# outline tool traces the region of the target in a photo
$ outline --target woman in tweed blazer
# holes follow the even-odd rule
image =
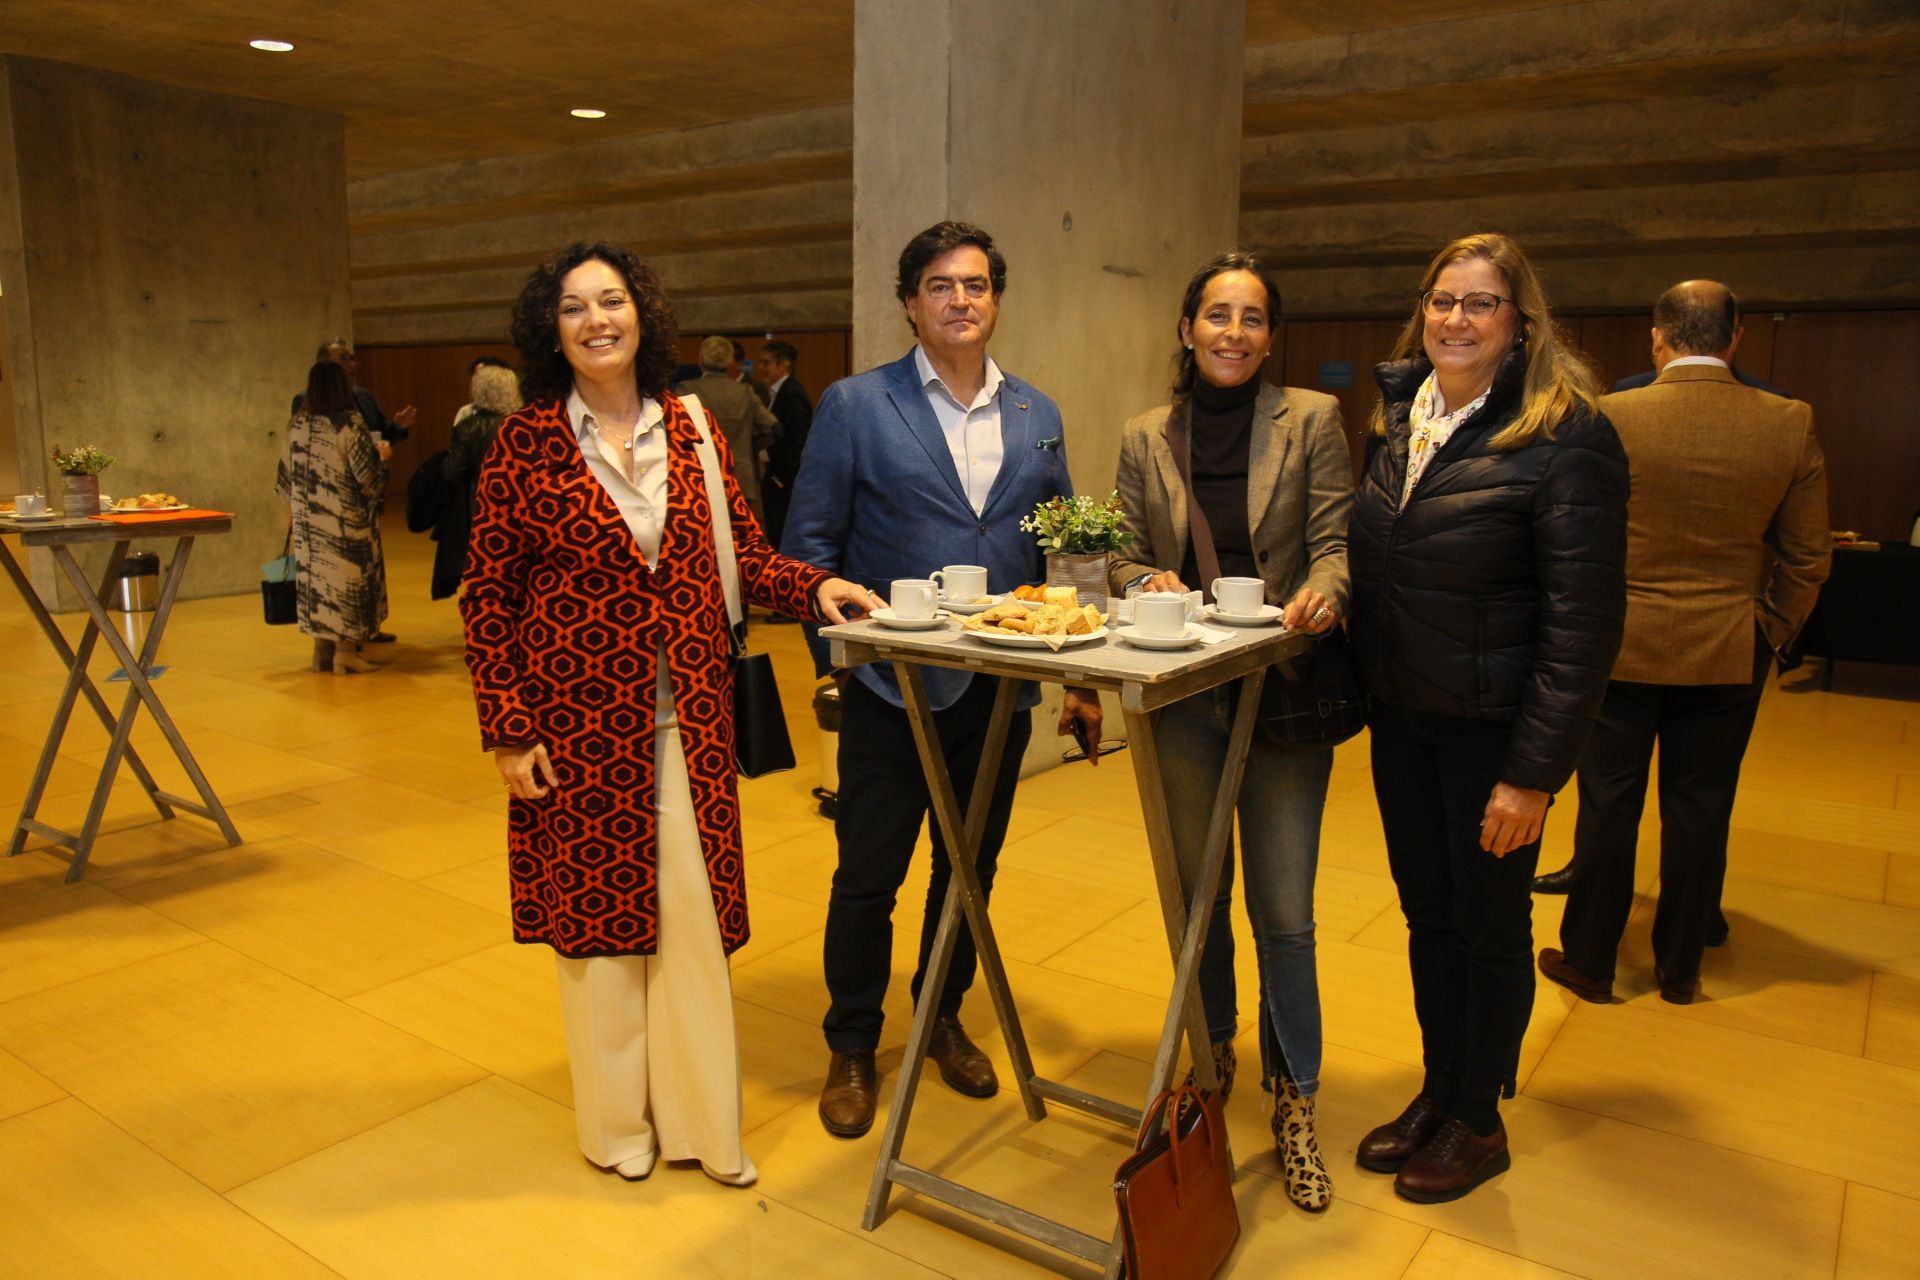
[[[1267,270],[1248,254],[1216,257],[1196,274],[1187,288],[1178,329],[1182,344],[1171,404],[1135,417],[1124,430],[1116,485],[1135,541],[1110,569],[1113,591],[1207,589],[1191,535],[1193,507],[1204,511],[1223,575],[1258,577],[1288,625],[1320,635],[1338,624],[1347,602],[1346,530],[1352,498],[1351,465],[1338,404],[1328,395],[1270,384],[1260,376],[1279,318],[1280,296]],[[1259,1033],[1263,1080],[1290,1198],[1311,1212],[1326,1208],[1332,1191],[1313,1132],[1322,1043],[1312,907],[1320,823],[1333,750],[1285,751],[1255,738],[1237,802],[1246,900],[1260,968]],[[1231,715],[1230,692],[1222,686],[1164,709],[1158,731],[1178,858],[1190,898],[1217,781],[1224,769]],[[1202,996],[1223,1086],[1232,1082],[1236,1015],[1230,909],[1233,864],[1229,855],[1201,963]]]

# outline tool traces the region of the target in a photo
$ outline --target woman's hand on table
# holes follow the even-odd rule
[[[1547,792],[1516,787],[1500,781],[1494,787],[1484,813],[1481,831],[1481,847],[1496,857],[1503,857],[1508,853],[1540,839],[1550,798]]]
[[[1339,621],[1338,612],[1324,594],[1309,587],[1303,587],[1282,610],[1282,623],[1287,629],[1303,631],[1313,635],[1324,634]]]
[[[1161,571],[1146,581],[1140,589],[1144,592],[1166,592],[1185,594],[1190,590],[1181,580],[1176,571]]]
[[[538,799],[546,796],[557,781],[547,750],[542,743],[521,747],[498,747],[493,750],[494,761],[510,795],[522,799]]]
[[[858,611],[855,616],[871,613],[885,604],[880,598],[858,584],[841,578],[828,578],[820,584],[816,591],[816,597],[821,613],[836,625],[849,620],[846,614],[849,609]]]
[[[1057,736],[1074,736],[1074,726],[1079,724],[1088,762],[1097,766],[1104,714],[1096,690],[1065,686],[1062,711],[1057,728]]]

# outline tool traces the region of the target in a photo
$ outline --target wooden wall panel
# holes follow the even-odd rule
[[[1285,385],[1320,391],[1335,396],[1340,403],[1357,477],[1364,455],[1364,441],[1378,392],[1373,376],[1374,366],[1387,358],[1405,322],[1394,320],[1306,320],[1284,322],[1279,351],[1268,361],[1268,378]]]
[[[724,335],[740,342],[751,360],[756,358],[767,341],[776,339],[792,344],[798,353],[795,375],[816,402],[826,386],[849,374],[851,335],[849,329],[819,331],[728,333]],[[676,348],[683,363],[697,363],[697,351],[706,334],[681,334]]]
[[[1775,327],[1769,382],[1810,403],[1827,461],[1832,527],[1861,531],[1867,537],[1906,542],[1914,514],[1920,507],[1920,312],[1913,311],[1793,312]]]

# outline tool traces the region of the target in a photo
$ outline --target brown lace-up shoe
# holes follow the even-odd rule
[[[966,1096],[980,1098],[993,1096],[998,1090],[997,1076],[990,1059],[969,1039],[956,1016],[942,1015],[936,1018],[928,1050],[929,1057],[937,1063],[943,1080],[956,1091]]]
[[[823,1125],[829,1133],[843,1137],[859,1137],[869,1132],[876,1112],[877,1080],[874,1049],[833,1052],[818,1108]]]
[[[1461,1198],[1488,1179],[1508,1169],[1511,1163],[1504,1123],[1500,1123],[1493,1134],[1483,1138],[1473,1133],[1470,1127],[1458,1119],[1447,1118],[1430,1141],[1405,1162],[1395,1179],[1394,1190],[1401,1198],[1418,1203],[1441,1203]]]
[[[1361,1167],[1384,1173],[1397,1172],[1416,1151],[1424,1145],[1438,1129],[1445,1118],[1434,1104],[1423,1094],[1417,1096],[1395,1120],[1371,1130],[1357,1145],[1356,1160]]]
[[[1612,996],[1612,981],[1592,978],[1571,964],[1559,949],[1543,948],[1539,953],[1537,963],[1540,972],[1551,981],[1567,989],[1583,1000],[1600,1004],[1610,1003]]]

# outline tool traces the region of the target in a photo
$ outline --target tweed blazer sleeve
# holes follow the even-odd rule
[[[1164,478],[1156,475],[1151,441],[1162,440],[1170,409],[1163,406],[1133,417],[1123,429],[1115,486],[1123,509],[1123,527],[1134,535],[1126,550],[1109,558],[1110,591],[1120,596],[1126,583],[1143,573],[1156,574],[1171,565],[1176,571],[1185,556],[1185,494],[1169,494]],[[1180,509],[1176,514],[1170,507],[1176,502]]]
[[[1789,487],[1768,528],[1765,540],[1773,555],[1772,571],[1761,599],[1759,625],[1777,654],[1781,654],[1810,614],[1820,586],[1830,573],[1832,550],[1824,457],[1809,419],[1803,446]]]

